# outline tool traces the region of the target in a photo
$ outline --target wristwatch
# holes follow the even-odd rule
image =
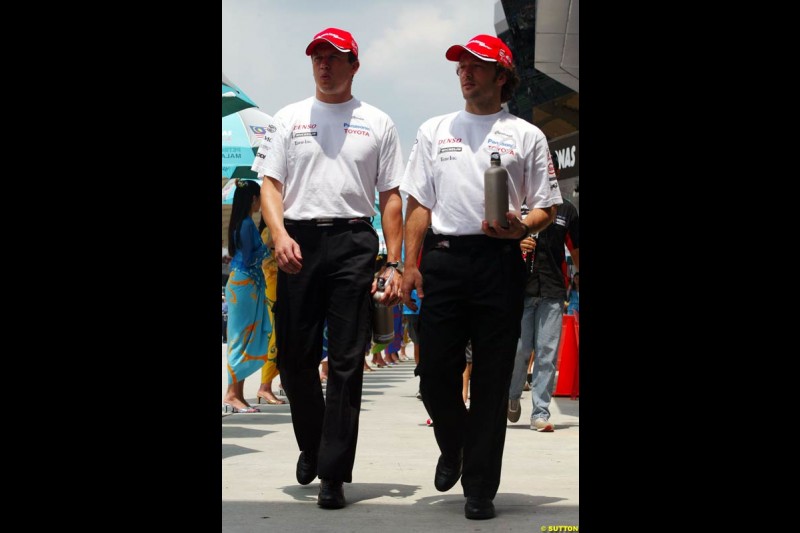
[[[403,265],[399,262],[387,262],[385,267],[391,267],[393,268],[401,274],[403,274],[403,269],[404,271]]]

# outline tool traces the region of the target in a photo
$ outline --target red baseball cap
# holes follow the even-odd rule
[[[452,45],[446,52],[446,58],[451,61],[458,61],[463,50],[469,52],[478,58],[485,61],[498,62],[508,68],[513,68],[513,57],[510,50],[503,41],[496,37],[484,34],[474,36],[466,45]]]
[[[352,52],[358,58],[358,46],[355,40],[349,32],[336,28],[328,28],[315,35],[311,42],[307,47],[306,51],[306,55],[310,56],[317,45],[324,41],[329,43],[342,52]]]

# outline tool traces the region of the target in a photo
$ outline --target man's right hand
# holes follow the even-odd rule
[[[302,256],[299,244],[288,235],[279,239],[275,239],[275,248],[274,252],[277,264],[280,269],[288,274],[296,274],[302,269]]]
[[[522,251],[526,253],[534,250],[536,246],[536,241],[533,237],[529,235],[520,241],[520,247]]]
[[[418,311],[418,308],[411,296],[412,290],[416,289],[417,293],[417,296],[421,301],[424,297],[422,276],[418,269],[415,265],[406,265],[404,271],[402,282],[402,291],[404,304],[414,311]]]

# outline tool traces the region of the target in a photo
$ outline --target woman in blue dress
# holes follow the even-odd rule
[[[579,313],[579,273],[576,272],[573,277],[572,282],[568,290],[568,305],[565,314],[575,315]]]
[[[260,369],[267,360],[269,339],[273,330],[268,313],[265,278],[261,267],[262,261],[270,255],[270,251],[261,238],[252,217],[260,208],[260,183],[255,180],[238,180],[234,196],[228,232],[229,252],[231,256],[230,273],[226,288],[226,298],[228,302],[228,386],[223,402],[224,412],[259,412],[244,399],[244,379]]]

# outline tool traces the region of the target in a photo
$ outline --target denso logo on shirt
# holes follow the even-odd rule
[[[312,136],[317,136],[318,133],[315,131],[309,131],[317,128],[317,124],[297,124],[292,127],[292,138]]]
[[[454,145],[458,145],[462,143],[462,138],[445,138],[437,140],[437,145],[439,146],[437,154],[440,155],[444,153],[453,152],[461,152],[464,148],[461,146],[451,146]],[[448,161],[453,161],[457,159],[452,156],[448,157],[441,157],[440,160],[441,162]]]

